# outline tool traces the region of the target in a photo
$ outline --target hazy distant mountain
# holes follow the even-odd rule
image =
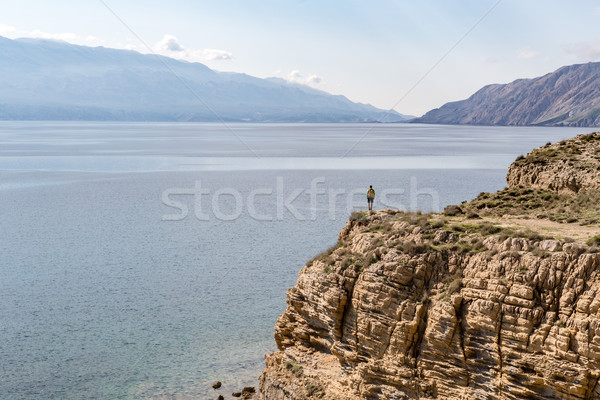
[[[94,48],[74,45],[63,42],[34,39],[22,39],[12,40],[0,37],[0,119],[35,120],[139,120],[162,121],[215,121],[222,119],[227,121],[330,122],[356,122],[371,121],[394,122],[406,120],[410,118],[394,112],[388,112],[369,105],[354,103],[343,96],[336,96],[303,85],[293,84],[280,79],[261,79],[243,74],[217,72],[199,63],[192,63],[159,56],[141,54],[136,52],[98,47]]]
[[[578,65],[566,66],[544,76],[532,79],[522,79],[506,84],[496,84],[485,86],[466,100],[448,103],[437,109],[432,110],[414,121],[422,123],[491,125],[537,125],[560,126],[600,126],[600,63],[588,63]]]

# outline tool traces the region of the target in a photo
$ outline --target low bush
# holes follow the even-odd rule
[[[445,207],[443,211],[443,214],[447,216],[456,216],[464,213],[461,207],[456,205],[450,205],[446,207]]]
[[[586,244],[589,246],[599,246],[600,244],[600,235],[597,235],[593,237],[586,241]]]
[[[334,259],[332,256],[332,254],[335,250],[343,245],[344,244],[338,241],[337,243],[326,250],[320,253],[307,262],[307,266],[312,266],[315,261],[320,261],[326,264],[332,264],[334,263]]]
[[[462,278],[458,277],[460,278],[455,278],[448,286],[447,290],[447,294],[450,295],[455,293],[461,290],[463,286],[463,283]]]
[[[286,361],[285,365],[286,369],[290,370],[292,373],[298,377],[300,377],[303,375],[303,371],[302,366],[292,361]]]
[[[506,258],[511,258],[517,260],[521,258],[521,254],[517,251],[508,251],[500,254],[499,258],[500,260],[504,260]]]

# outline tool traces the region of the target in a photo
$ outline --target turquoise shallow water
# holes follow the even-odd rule
[[[503,187],[507,165],[518,155],[535,146],[590,131],[586,129],[467,127],[403,125],[254,125],[63,123],[7,123],[0,124],[0,255],[0,399],[185,399],[214,397],[208,383],[217,379],[225,383],[224,393],[255,384],[266,353],[275,349],[272,333],[277,315],[285,309],[285,291],[294,284],[299,270],[308,259],[334,243],[351,210],[365,208],[364,193],[370,183],[378,190],[375,207],[436,209]]]

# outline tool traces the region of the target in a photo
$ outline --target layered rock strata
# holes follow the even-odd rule
[[[600,151],[598,144],[600,133],[593,133],[585,135],[579,135],[574,138],[553,144],[548,144],[540,148],[535,149],[525,156],[518,158],[509,168],[507,179],[508,187],[523,186],[544,189],[557,192],[577,193],[582,190],[600,190]]]
[[[288,291],[288,307],[277,321],[275,337],[279,351],[266,356],[266,367],[260,379],[261,398],[266,400],[285,399],[469,399],[600,399],[600,251],[596,246],[600,239],[600,226],[586,226],[586,237],[574,239],[564,236],[564,230],[551,230],[554,222],[546,221],[544,232],[537,232],[533,223],[517,223],[499,218],[468,218],[464,215],[422,214],[384,210],[355,213],[340,233],[338,243],[309,262],[300,272],[297,285]],[[509,173],[509,185],[530,184],[533,178],[515,162]],[[548,189],[549,180],[538,174],[537,183]],[[594,138],[594,146],[600,147],[600,138]]]

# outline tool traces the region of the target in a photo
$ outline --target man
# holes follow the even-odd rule
[[[368,208],[370,210],[372,210],[375,196],[375,192],[371,184],[370,187],[367,192]]]

